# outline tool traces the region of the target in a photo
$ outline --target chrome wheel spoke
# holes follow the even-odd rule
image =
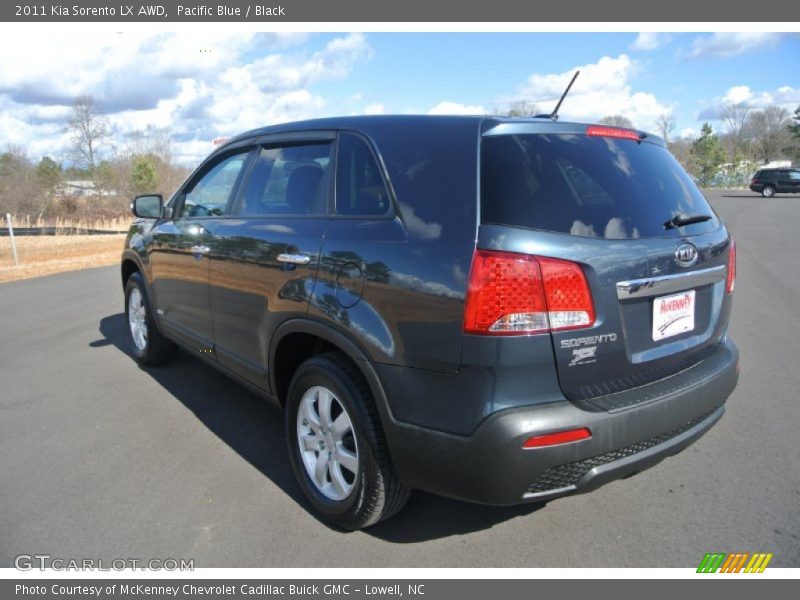
[[[332,395],[326,388],[319,388],[318,399],[319,416],[321,425],[326,429],[331,429],[332,421],[331,417]]]
[[[316,463],[314,471],[314,479],[320,490],[327,485],[328,463],[326,452],[319,452],[319,453],[316,459]]]
[[[335,441],[340,441],[345,434],[351,431],[352,427],[350,420],[346,413],[342,412],[334,421],[331,427],[332,434]]]
[[[307,422],[307,426],[317,435],[319,435],[320,429],[320,419],[314,408],[313,403],[309,402],[303,402],[301,411]]]
[[[333,463],[330,468],[330,472],[331,482],[335,491],[342,496],[348,495],[352,488],[352,485],[348,484],[344,477],[339,464],[337,463]]]
[[[356,474],[358,469],[358,458],[354,453],[342,447],[336,448],[336,460],[339,465],[354,474]]]
[[[315,452],[319,450],[319,438],[315,435],[311,435],[301,436],[303,450],[306,451]]]

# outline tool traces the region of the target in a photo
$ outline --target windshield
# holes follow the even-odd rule
[[[719,227],[719,222],[706,200],[679,164],[665,148],[651,143],[579,134],[524,134],[489,136],[482,139],[481,174],[481,206],[483,222],[526,227],[581,236],[614,239],[631,239],[643,237],[672,237],[705,233]],[[711,215],[712,219],[675,228],[665,228],[665,224],[678,215],[692,216]]]

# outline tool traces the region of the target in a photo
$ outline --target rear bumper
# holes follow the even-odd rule
[[[724,403],[738,382],[738,349],[727,339],[709,359],[672,377],[625,393],[641,394],[641,403],[628,403],[617,411],[587,410],[567,401],[501,411],[490,416],[470,436],[459,436],[417,426],[393,422],[386,427],[392,458],[400,478],[413,488],[464,500],[493,505],[505,505],[544,500],[568,494],[589,491],[609,481],[627,476],[647,468],[680,451],[698,439],[720,419],[724,411]],[[523,450],[523,442],[531,436],[582,427],[589,428],[593,436],[589,439],[557,446]]]
[[[750,190],[758,193],[762,192],[763,188],[764,188],[764,184],[750,184],[749,187]]]

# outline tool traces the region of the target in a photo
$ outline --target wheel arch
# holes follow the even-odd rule
[[[121,272],[122,286],[124,288],[128,280],[133,273],[138,272],[142,273],[142,268],[138,261],[133,258],[128,254],[124,254],[121,263]]]
[[[373,397],[385,430],[387,422],[394,421],[385,392],[376,371],[363,350],[355,343],[342,333],[323,323],[306,319],[293,319],[282,323],[272,337],[269,352],[269,379],[270,389],[280,404],[284,407],[289,383],[296,368],[308,357],[323,351],[336,350],[341,352],[353,362],[366,380]],[[287,361],[281,359],[280,351],[289,349],[286,344],[302,338],[304,344],[315,343],[319,345],[312,351],[308,353],[308,347],[304,346],[303,352],[290,361],[292,368],[290,373],[281,368]]]

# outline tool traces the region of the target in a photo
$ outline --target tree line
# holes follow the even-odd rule
[[[99,110],[92,96],[82,96],[75,99],[64,128],[70,135],[70,147],[63,161],[51,156],[44,156],[37,162],[31,158],[23,146],[9,145],[0,155],[0,211],[42,219],[61,217],[115,217],[125,214],[134,195],[158,191],[168,193],[176,189],[189,170],[174,163],[170,133],[151,128],[129,135],[123,140],[115,139],[106,116]],[[81,182],[81,186],[72,188],[67,186],[67,182]]]
[[[72,135],[67,165],[51,156],[45,156],[35,163],[22,146],[8,146],[0,156],[0,212],[43,218],[78,216],[101,217],[116,217],[126,213],[132,196],[159,190],[168,193],[176,189],[189,170],[174,163],[169,132],[149,129],[130,135],[122,142],[113,138],[107,117],[101,113],[92,96],[82,96],[75,99],[64,128]],[[744,185],[759,165],[782,159],[800,163],[800,105],[792,115],[785,109],[776,105],[757,110],[746,102],[724,105],[720,114],[721,127],[716,132],[710,123],[704,123],[698,137],[672,138],[677,120],[667,112],[657,119],[657,132],[666,141],[671,152],[702,186],[716,185],[725,186]],[[506,110],[494,112],[508,116],[534,116],[542,113],[535,103],[522,100],[510,104]],[[607,125],[634,128],[635,124],[625,115],[608,115],[598,122]],[[65,183],[70,181],[90,182],[88,188],[79,192],[65,188]]]

